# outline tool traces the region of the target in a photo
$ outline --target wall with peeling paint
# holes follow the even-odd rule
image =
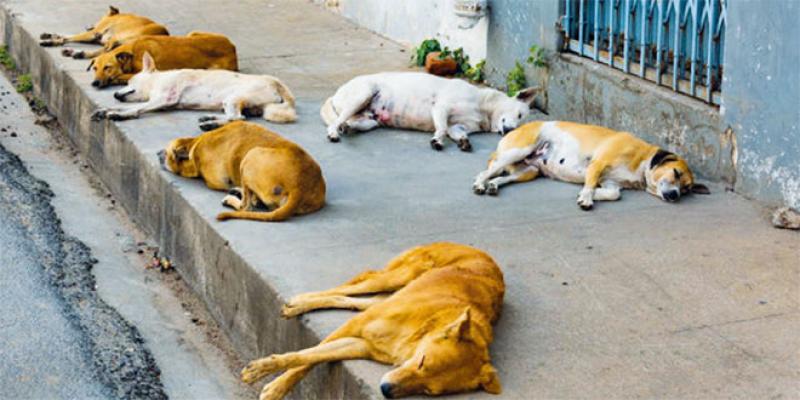
[[[352,21],[373,31],[410,46],[415,46],[425,39],[435,37],[444,45],[453,48],[462,47],[474,62],[486,58],[487,19],[483,18],[477,25],[467,30],[458,28],[460,21],[453,11],[453,0],[313,0],[340,14]]]
[[[800,42],[800,2],[790,0],[774,1],[773,7],[757,1],[732,2],[728,4],[728,24],[725,51],[725,68],[723,80],[721,113],[724,122],[734,130],[738,140],[737,190],[757,198],[784,203],[800,209]]]

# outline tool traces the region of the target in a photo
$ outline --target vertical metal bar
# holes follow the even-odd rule
[[[661,49],[663,26],[664,21],[663,18],[663,0],[658,0],[657,3],[658,9],[657,20],[656,57],[656,82],[659,86],[661,83],[661,66],[662,58]]]
[[[673,48],[673,82],[672,87],[674,91],[678,91],[679,87],[679,80],[682,70],[680,66],[680,62],[682,57],[681,38],[681,18],[680,13],[681,7],[680,0],[674,0],[674,13],[675,11],[674,28],[675,31]]]
[[[599,47],[600,47],[599,43],[601,42],[599,25],[600,17],[599,19],[600,5],[603,0],[594,0],[594,22],[593,20],[594,26],[594,52],[593,57],[594,61],[598,61],[599,53]]]
[[[648,4],[650,0],[641,0],[642,10],[640,44],[640,77],[644,78],[646,71],[646,41],[647,33],[646,35],[647,23],[648,17],[650,17],[650,8]]]
[[[706,77],[706,90],[707,97],[706,99],[708,103],[712,103],[713,97],[712,91],[713,81],[712,75],[713,71],[713,64],[714,32],[715,4],[717,0],[706,0],[706,6],[708,18],[708,26],[706,35],[708,39],[707,42],[707,53],[706,60],[707,64]]]
[[[690,74],[691,72],[690,83],[690,92],[692,96],[696,96],[696,76],[697,46],[698,45],[697,34],[697,0],[690,0],[687,4],[687,10],[690,10],[688,16],[691,17],[692,27],[691,65]]]
[[[624,31],[623,54],[623,68],[624,72],[629,73],[629,40],[629,31],[630,9],[630,0],[625,0],[625,5],[623,14],[625,18],[624,25]]]
[[[571,24],[571,4],[573,0],[564,0],[565,8],[564,28],[568,39],[572,39]]]
[[[609,57],[608,64],[612,67],[614,67],[614,46],[615,42],[614,37],[614,30],[615,26],[614,21],[614,12],[618,4],[618,0],[609,0],[608,26],[609,36],[609,45],[608,49]]]
[[[584,0],[579,0],[579,19],[578,23],[579,35],[579,54],[584,57],[584,27],[585,23],[584,14]]]

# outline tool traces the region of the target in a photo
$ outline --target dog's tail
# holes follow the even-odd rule
[[[244,219],[271,222],[278,222],[283,221],[293,216],[300,202],[300,195],[296,193],[289,193],[288,197],[286,202],[275,210],[266,212],[250,211],[234,211],[224,212],[217,215],[217,220],[222,221],[230,219]]]
[[[289,89],[282,82],[275,80],[275,89],[283,101],[280,103],[272,103],[265,106],[264,111],[264,119],[272,122],[285,123],[293,122],[297,120],[297,117],[295,105],[295,98]]]
[[[320,110],[320,115],[323,120],[328,127],[338,118],[338,114],[334,108],[332,102],[332,97],[329,97],[322,106]]]

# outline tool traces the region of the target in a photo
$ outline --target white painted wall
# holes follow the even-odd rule
[[[485,58],[486,52],[488,25],[488,16],[483,18],[479,23],[469,30],[458,29],[459,19],[453,12],[453,0],[313,0],[339,13],[359,25],[411,47],[416,45],[426,38],[436,38],[445,46],[452,48],[463,47],[473,64]]]

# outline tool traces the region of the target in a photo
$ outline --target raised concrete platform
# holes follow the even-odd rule
[[[625,192],[621,202],[600,204],[589,214],[576,207],[577,186],[544,180],[508,188],[497,198],[474,196],[470,190],[472,178],[484,165],[499,137],[488,134],[473,136],[474,154],[463,154],[452,144],[441,154],[429,150],[427,134],[384,130],[346,138],[339,144],[328,144],[317,110],[322,100],[349,78],[360,73],[406,68],[408,54],[397,45],[365,31],[302,0],[224,1],[130,0],[114,3],[123,10],[145,14],[167,25],[175,35],[199,29],[226,33],[237,45],[243,71],[279,75],[299,97],[299,123],[271,127],[304,146],[321,164],[328,184],[328,206],[318,213],[277,224],[214,221],[223,194],[207,190],[201,182],[182,179],[159,169],[155,153],[174,137],[197,134],[196,113],[182,111],[147,115],[143,119],[118,123],[89,121],[95,107],[115,105],[110,92],[92,89],[85,62],[60,57],[59,50],[38,48],[36,39],[41,32],[76,32],[95,21],[109,6],[101,0],[6,1],[1,19],[5,40],[21,67],[33,75],[37,88],[76,144],[134,219],[159,241],[246,358],[313,345],[352,314],[344,311],[317,312],[289,322],[279,318],[280,304],[291,295],[337,285],[365,268],[379,268],[391,257],[413,245],[438,240],[460,241],[489,251],[504,269],[507,286],[505,309],[497,328],[493,356],[501,375],[505,398],[633,398],[650,397],[739,398],[796,397],[800,395],[799,327],[800,241],[795,232],[774,230],[768,225],[759,206],[713,186],[714,194],[669,205],[641,192]],[[298,398],[378,398],[377,382],[387,368],[364,360],[318,367],[292,394]],[[491,397],[477,392],[460,398]]]

